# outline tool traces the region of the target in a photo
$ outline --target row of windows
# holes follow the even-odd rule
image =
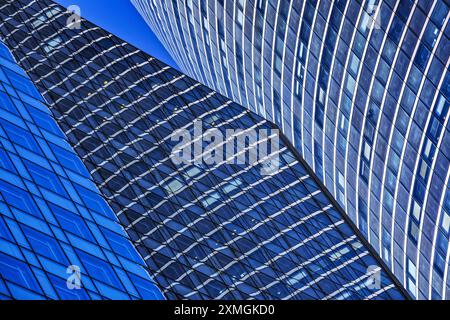
[[[68,144],[65,137],[50,114],[40,95],[21,69],[17,66],[7,48],[0,42],[0,177],[0,243],[0,296],[5,298],[32,299],[132,299],[141,298],[154,299],[163,298],[143,267],[143,261],[129,241],[113,213],[99,194],[84,166]],[[68,275],[65,270],[72,265],[79,266],[83,283],[81,290],[70,290],[66,283]]]
[[[169,140],[171,132],[198,119],[205,119],[208,124],[222,131],[227,128],[272,127],[259,117],[215,94],[191,80],[169,69],[148,78],[147,68],[164,68],[156,60],[139,67],[131,55],[122,61],[145,78],[132,80],[132,85],[118,95],[131,98],[123,110],[114,113],[106,108],[100,110],[94,102],[97,96],[114,97],[117,93],[108,91],[111,85],[117,83],[126,88],[127,73],[120,77],[112,77],[107,85],[103,85],[102,72],[116,62],[100,51],[97,70],[89,79],[77,76],[72,72],[82,68],[88,62],[78,55],[70,55],[62,48],[56,53],[65,55],[63,83],[72,82],[77,89],[66,101],[67,105],[60,106],[62,93],[54,85],[57,79],[32,69],[31,56],[25,59],[32,73],[45,89],[62,126],[91,172],[96,171],[94,178],[138,246],[155,278],[171,297],[237,297],[296,298],[323,297],[341,290],[342,286],[366,275],[368,266],[378,264],[360,242],[353,243],[354,234],[349,226],[333,208],[314,180],[305,175],[305,169],[282,144],[280,166],[284,169],[271,176],[263,177],[256,163],[240,166],[215,166],[175,167],[167,157],[173,145]],[[342,296],[368,296],[373,293],[361,281],[347,287]],[[379,297],[398,297],[402,296],[383,271],[382,284],[384,289],[379,292]],[[122,149],[133,156],[150,174],[132,170]],[[66,37],[63,18],[48,27],[60,31],[62,39],[67,39],[78,51],[79,45]],[[160,76],[165,84],[156,88],[147,96],[147,88]],[[129,115],[128,124],[122,128],[109,126],[110,121],[120,123],[123,115]],[[60,61],[56,54],[49,53],[43,60],[50,64]],[[21,56],[29,56],[27,42],[22,42]],[[92,26],[84,21],[86,38]],[[115,46],[120,41],[111,36]],[[117,189],[125,184],[130,185],[123,189]],[[300,270],[307,276],[297,275]],[[83,92],[88,86],[90,94]],[[340,246],[348,241],[352,245]],[[122,134],[123,140],[115,138]],[[190,188],[182,187],[186,182]]]
[[[382,215],[401,217],[408,203],[408,190],[412,189],[411,176],[415,176],[413,158],[419,146],[428,108],[438,87],[441,75],[445,72],[447,36],[444,31],[448,8],[444,1],[415,2],[406,0],[401,2],[389,1],[368,1],[363,5],[357,1],[339,1],[317,5],[315,1],[282,5],[278,2],[268,3],[246,3],[243,42],[239,49],[244,48],[243,66],[256,71],[254,90],[255,111],[265,104],[268,109],[259,112],[285,129],[306,160],[316,169],[324,170],[323,179],[330,188],[334,186],[337,198],[349,197],[343,203],[353,218],[359,207],[358,195],[369,193],[369,199],[363,203],[368,216],[367,224]],[[247,103],[253,109],[252,90],[247,76],[238,72],[238,80],[224,70],[225,82],[243,83],[243,76],[247,77],[246,92],[250,97]],[[239,32],[236,39],[230,36],[222,47],[223,55],[233,56],[235,41],[242,42]],[[442,150],[436,150],[436,168],[444,168],[448,160]],[[431,216],[440,194],[429,194],[430,200],[424,212]],[[278,25],[281,15],[279,6],[291,12],[286,16],[287,26],[280,33]],[[419,166],[418,172],[428,175],[427,180],[436,179],[441,173],[431,174],[431,167]],[[311,98],[312,81],[315,72],[319,73],[316,101]],[[232,25],[232,17],[218,18],[218,29]],[[389,251],[403,241],[401,234],[393,233]],[[383,228],[397,230],[391,226],[404,223],[383,221]],[[227,91],[227,95],[240,102],[239,93]],[[375,235],[379,242],[375,247],[384,248],[382,235]],[[321,131],[315,132],[314,124],[327,130],[324,137]],[[338,180],[339,172],[343,173],[343,180],[347,180],[343,187]],[[211,5],[208,13],[211,18],[217,13]],[[201,69],[206,66],[194,61],[195,67]],[[260,69],[269,71],[262,76],[257,73]],[[413,65],[407,78],[409,60]],[[374,31],[368,28],[374,18]],[[327,70],[334,60],[333,71]],[[227,7],[232,5],[233,1],[226,1]],[[317,62],[322,47],[321,62]],[[272,83],[273,76],[274,89],[266,85]],[[335,60],[329,52],[336,52]],[[279,65],[284,56],[284,66]],[[342,24],[342,28],[337,40],[339,28]],[[282,73],[284,78],[277,84]],[[323,140],[325,145],[315,143]],[[326,151],[335,149],[335,154]],[[355,183],[359,176],[362,182]],[[348,68],[344,68],[348,57]],[[402,89],[404,96],[398,97]],[[423,90],[418,91],[423,82]],[[216,27],[212,24],[209,31]],[[417,44],[417,53],[413,56]],[[292,94],[289,88],[292,82]],[[427,252],[428,262],[431,258]]]

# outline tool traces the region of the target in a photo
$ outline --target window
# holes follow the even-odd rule
[[[421,208],[417,202],[413,200],[413,204],[412,209],[413,217],[418,221],[420,221],[420,216]]]
[[[350,252],[350,250],[348,246],[345,246],[345,247],[336,252],[331,254],[330,257],[331,260],[334,261],[341,259],[344,256],[348,253]]]
[[[322,104],[326,103],[325,102],[325,92],[320,86],[319,89],[319,97],[318,95],[319,101]]]
[[[207,46],[210,46],[210,39],[209,33],[210,31],[209,26],[209,22],[207,17],[204,17],[203,19],[204,31],[205,29],[204,35]]]
[[[443,24],[448,13],[448,6],[443,2],[437,2],[436,6],[431,17],[431,20],[440,28]]]
[[[60,11],[57,7],[55,7],[51,9],[46,11],[45,14],[39,16],[32,22],[32,26],[35,28],[37,28],[41,25],[46,21],[51,18],[57,15]]]
[[[383,259],[389,263],[390,259],[390,249],[391,237],[388,231],[383,226],[382,233],[382,237],[383,249],[382,253]]]
[[[389,33],[388,33],[394,43],[399,43],[402,32],[404,25],[404,23],[396,16],[394,16],[394,19],[390,30]]]
[[[439,95],[439,99],[437,103],[435,108],[435,112],[438,118],[440,118],[447,113],[446,109],[445,111],[443,110],[448,108],[448,102],[446,106],[446,100],[443,95]]]
[[[366,41],[366,40],[362,34],[358,31],[355,39],[354,46],[354,50],[358,57],[362,57]]]
[[[429,170],[428,166],[424,160],[422,158],[420,168],[420,176],[425,180],[426,180],[428,173],[428,168]]]
[[[273,98],[275,114],[275,121],[277,125],[281,127],[282,125],[281,120],[281,107],[280,102],[281,104],[281,98],[279,94],[275,88],[273,91]]]
[[[295,274],[290,278],[286,281],[291,285],[294,285],[298,282],[307,277],[307,273],[303,270],[301,270]]]
[[[267,0],[258,0],[257,2],[258,8],[259,10],[263,10],[265,9],[265,5]]]
[[[419,227],[417,223],[413,220],[410,220],[409,233],[409,237],[413,242],[413,243],[417,244],[417,242],[419,234]]]
[[[420,70],[424,71],[428,60],[431,53],[422,42],[419,47],[418,51],[416,55],[415,62],[417,66],[418,66]]]
[[[26,78],[14,72],[9,69],[5,69],[5,72],[9,79],[11,84],[17,89],[41,101],[41,97],[35,86]]]
[[[431,123],[430,123],[428,128],[429,128],[428,132],[431,139],[432,138],[435,142],[435,143],[437,142],[442,128],[442,126],[439,122],[435,117],[432,117]]]
[[[415,282],[415,276],[417,271],[416,266],[411,259],[408,258],[408,273],[413,279]]]
[[[172,180],[166,183],[162,183],[162,185],[161,185],[166,191],[169,195],[177,192],[183,187],[183,184],[179,181],[175,179]]]
[[[237,22],[239,27],[242,28],[243,28],[244,22],[243,5],[243,0],[238,0],[237,7]]]
[[[448,234],[450,230],[450,214],[444,211],[443,213],[441,225],[444,231]]]
[[[280,29],[276,36],[275,45],[275,70],[278,75],[281,76],[282,66],[282,62],[284,45],[283,36],[280,32]]]
[[[429,159],[431,154],[431,150],[432,144],[431,142],[427,137],[426,140],[423,154],[425,158]]]
[[[370,172],[370,168],[367,162],[363,159],[361,159],[360,174],[364,181],[367,182],[368,182],[368,180]]]
[[[436,43],[439,30],[432,22],[430,22],[423,36],[423,39],[430,49],[432,49]]]
[[[373,125],[368,121],[365,126],[365,136],[370,143],[373,143],[374,133],[375,135],[375,129]]]
[[[321,180],[323,177],[323,164],[322,153],[323,153],[321,145],[316,141],[314,141],[315,155],[315,167],[317,175]]]
[[[413,295],[413,296],[417,295],[414,293],[416,292],[416,288],[415,283],[412,279],[408,279],[408,289]]]
[[[442,277],[444,275],[445,265],[445,259],[439,251],[436,251],[436,253],[434,259],[434,268],[437,273]]]
[[[359,68],[360,60],[353,52],[350,65],[350,69],[352,72],[354,76],[356,76]]]
[[[204,207],[207,208],[214,204],[220,200],[220,196],[217,192],[213,192],[202,199],[201,201]]]
[[[345,132],[347,131],[348,125],[348,121],[344,114],[341,114],[340,127],[341,130]]]
[[[315,119],[317,124],[321,129],[323,128],[324,116],[324,106],[320,103],[318,103],[317,106],[315,115]]]
[[[364,142],[363,154],[366,160],[370,161],[371,151],[371,145],[365,141]]]
[[[344,193],[345,189],[345,182],[343,174],[338,170],[338,183],[339,185],[337,189],[338,189],[338,200],[339,200],[341,204],[345,204],[345,197]]]
[[[391,213],[392,211],[393,213],[393,208],[394,200],[392,194],[390,192],[386,191],[384,194],[383,201],[383,203],[387,211]]]
[[[361,196],[359,196],[358,206],[359,226],[363,234],[367,235],[367,206],[365,202],[363,200]]]
[[[297,67],[295,79],[295,93],[298,99],[301,99],[302,91],[303,77],[305,69],[302,63],[304,62],[305,58],[305,47],[302,42],[300,42],[300,46],[298,49]]]
[[[338,181],[340,186],[344,188],[345,184],[344,179],[344,177],[340,171],[338,171]]]
[[[343,205],[345,204],[345,196],[342,190],[339,189],[338,192],[338,198],[339,202]]]
[[[46,21],[46,19],[44,15],[42,15],[38,16],[32,23],[32,25],[34,28],[38,28],[41,25]]]
[[[349,94],[352,95],[354,91],[356,82],[352,76],[348,75],[346,83],[346,88]]]
[[[275,61],[274,66],[275,64],[275,70],[278,75],[281,76],[282,68],[282,59],[277,55],[275,55]]]
[[[48,18],[51,18],[55,16],[60,12],[61,12],[59,8],[57,7],[53,7],[53,8],[48,10],[45,12]]]
[[[422,179],[416,179],[413,192],[413,196],[419,203],[423,203],[424,198],[426,190],[426,189],[423,183],[420,180]]]
[[[62,39],[58,36],[54,38],[50,40],[49,40],[46,46],[44,46],[44,52],[45,50],[47,54],[48,53],[54,50],[58,45],[62,43]]]

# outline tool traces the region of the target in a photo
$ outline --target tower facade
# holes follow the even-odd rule
[[[274,125],[261,117],[151,57],[111,34],[83,19],[75,27],[72,14],[50,0],[20,1],[1,1],[0,12],[0,34],[51,107],[51,111],[148,266],[155,280],[168,298],[208,299],[404,299],[407,295],[311,170]],[[269,142],[266,154],[253,147]],[[215,152],[209,152],[212,141],[214,135]],[[233,159],[244,153],[241,163]],[[239,143],[239,136],[244,136],[244,143]]]
[[[84,299],[163,299],[162,294],[151,279],[143,260],[120,225],[116,216],[101,195],[83,163],[75,153],[52,116],[47,105],[32,82],[17,64],[6,46],[0,41],[0,299]]]
[[[449,8],[448,1],[319,0],[299,1],[236,0],[166,1],[131,0],[184,72],[278,125],[399,279],[415,298],[449,298],[449,247],[450,209],[449,181],[450,175],[449,76]]]

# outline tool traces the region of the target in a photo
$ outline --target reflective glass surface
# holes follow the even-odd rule
[[[366,0],[302,0],[235,0],[167,1],[131,0],[184,72],[253,111],[258,113],[279,126],[385,262],[414,297],[421,299],[450,299],[449,233],[440,226],[445,196],[450,184],[450,126],[448,121],[450,113],[449,32],[449,2],[445,0]],[[443,247],[439,239],[446,239]]]
[[[208,166],[205,162],[175,165],[170,157],[176,143],[169,137],[178,129],[183,128],[192,133],[195,121],[201,121],[205,128],[214,128],[223,134],[226,130],[275,129],[271,123],[250,111],[167,66],[89,22],[82,19],[81,29],[70,29],[66,23],[69,13],[52,1],[10,1],[0,9],[0,17],[9,16],[0,27],[1,33],[50,105],[53,114],[145,260],[155,280],[168,298],[204,299],[208,298],[237,299],[404,299],[404,294],[343,213],[324,190],[305,162],[295,154],[285,138],[281,138],[279,151],[280,169],[269,175],[261,174],[262,161],[240,164],[216,163]],[[56,15],[49,17],[49,10],[56,10]]]
[[[65,134],[61,131],[37,89],[21,68],[17,65],[7,47],[0,41],[0,299],[163,299],[162,295],[147,273],[143,260],[134,247],[111,209],[101,195],[84,165],[67,141]]]

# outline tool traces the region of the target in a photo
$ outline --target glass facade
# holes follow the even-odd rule
[[[264,163],[260,160],[241,164],[194,162],[175,165],[171,156],[176,143],[170,137],[181,128],[192,134],[196,123],[200,121],[204,127],[223,134],[230,130],[268,132],[276,128],[270,122],[151,57],[86,20],[82,20],[78,30],[67,25],[68,12],[51,1],[14,1],[0,6],[0,36],[14,49],[13,54],[30,76],[48,103],[55,118],[144,259],[155,280],[168,298],[214,299],[405,299],[407,295],[347,217],[343,213],[309,167],[282,135],[278,149],[279,169],[269,174],[263,174]],[[195,139],[186,145],[197,147]]]
[[[131,0],[184,72],[278,125],[283,131],[390,268],[414,297],[421,299],[450,299],[449,230],[441,221],[449,218],[444,204],[449,187],[450,147],[449,102],[450,98],[449,51],[449,3],[443,0],[347,0],[310,0],[306,1],[278,0],[233,0],[169,1]]]
[[[120,225],[114,213],[100,194],[86,168],[70,146],[35,86],[15,61],[6,46],[0,41],[0,299],[163,299],[162,294],[150,278],[143,260]]]

